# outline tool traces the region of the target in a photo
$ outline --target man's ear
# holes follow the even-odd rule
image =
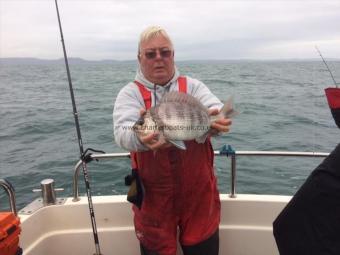
[[[137,56],[139,62],[140,64],[141,58],[140,60],[140,55],[139,52]]]

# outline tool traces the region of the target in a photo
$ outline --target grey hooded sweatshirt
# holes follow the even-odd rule
[[[144,151],[149,150],[139,140],[132,128],[133,126],[140,117],[140,110],[145,107],[144,101],[138,87],[134,82],[131,82],[123,87],[117,96],[114,107],[113,114],[113,126],[115,141],[121,147],[129,151]],[[217,108],[219,111],[223,105],[217,97],[211,93],[207,86],[200,81],[187,76],[187,93],[195,97],[205,106],[210,109]],[[173,78],[165,85],[160,85],[154,84],[147,80],[139,69],[136,75],[135,80],[143,84],[147,89],[151,91],[152,99],[152,106],[159,103],[164,94],[173,91],[178,91],[177,78],[178,80],[179,74],[177,68],[175,68],[175,73]]]

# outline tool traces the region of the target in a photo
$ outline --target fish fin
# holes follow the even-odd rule
[[[170,91],[163,96],[161,100],[161,103],[176,102],[183,102],[187,101],[189,97],[188,96],[186,93],[175,91]]]
[[[169,142],[178,148],[184,150],[186,150],[186,147],[184,142],[179,140],[169,140]]]
[[[230,97],[224,104],[220,111],[219,116],[223,116],[225,118],[231,118],[239,114],[239,112],[234,109],[233,104],[233,97]]]
[[[204,143],[209,135],[209,132],[208,132],[203,135],[195,139],[196,142],[199,143]]]
[[[158,142],[166,143],[166,141],[163,133],[161,131],[158,136]],[[155,158],[158,151],[158,149],[154,149],[156,150],[153,150],[153,155]]]
[[[162,97],[161,102],[162,103],[177,103],[190,105],[201,108],[202,110],[206,110],[206,106],[205,108],[203,105],[198,99],[191,95],[186,93],[176,91],[172,91],[167,93]]]
[[[156,157],[156,155],[158,151],[159,150],[153,150],[153,157]]]

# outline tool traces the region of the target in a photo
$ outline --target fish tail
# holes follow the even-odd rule
[[[231,96],[224,104],[220,111],[220,113],[219,115],[224,117],[225,118],[231,118],[239,114],[239,112],[234,109],[233,104],[233,97]]]

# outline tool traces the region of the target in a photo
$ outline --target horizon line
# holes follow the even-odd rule
[[[296,60],[294,61],[313,60],[318,60],[322,61],[323,60],[317,57],[310,58],[240,58],[218,59],[183,59],[175,60],[175,62],[199,61],[279,61],[277,60],[285,61],[289,61]],[[107,61],[118,62],[130,62],[137,61],[137,59],[108,59],[110,58],[104,59],[89,59],[78,57],[68,57],[69,60],[75,60],[89,62],[103,62]],[[26,60],[47,61],[60,61],[65,59],[63,57],[57,58],[48,58],[28,57],[0,57],[0,60]],[[340,61],[340,58],[335,57],[331,58],[325,58],[331,61],[333,60]]]

